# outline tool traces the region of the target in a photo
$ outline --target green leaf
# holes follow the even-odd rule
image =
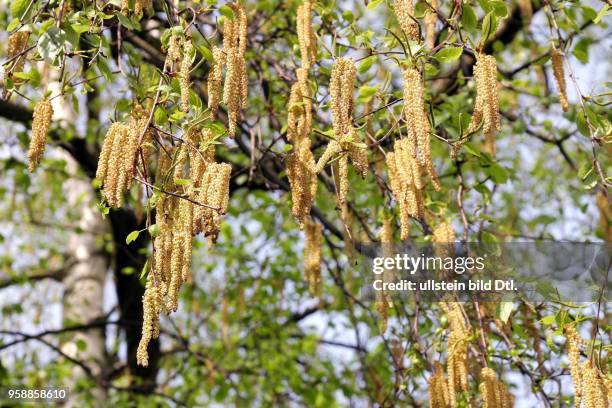
[[[488,12],[483,19],[482,28],[482,42],[486,42],[489,37],[495,32],[496,28],[496,20],[495,16],[492,12]]]
[[[229,6],[225,5],[224,5],[219,8],[219,11],[222,15],[231,20],[234,20],[235,16],[233,11]]]
[[[130,245],[129,244],[137,239],[141,231],[137,230],[133,231],[126,237],[126,244]]]
[[[444,48],[437,52],[434,56],[436,59],[442,62],[449,62],[457,60],[461,55],[463,50],[462,47],[449,46],[449,47]]]
[[[20,23],[20,20],[17,18],[13,18],[9,24],[6,29],[7,32],[11,32],[12,31],[18,27]]]
[[[367,5],[367,9],[369,10],[373,10],[374,9],[384,1],[382,0],[373,0]]]
[[[159,232],[159,226],[156,224],[154,224],[148,227],[148,231],[151,237],[154,238],[158,236]]]
[[[469,143],[465,143],[463,146],[464,150],[470,154],[477,157],[481,157],[481,155],[474,147],[474,146]]]
[[[469,31],[474,31],[477,27],[478,19],[476,14],[473,8],[467,4],[464,4],[462,8],[462,26]]]
[[[198,50],[206,60],[212,63],[214,60],[213,55],[211,51],[208,47],[204,46],[200,46],[199,45]]]
[[[192,182],[188,179],[175,178],[174,181],[175,184],[180,185],[188,185]]]
[[[23,15],[27,9],[28,6],[30,2],[30,0],[15,0],[11,2],[10,9],[11,14],[13,18],[18,18],[18,19],[22,18]]]
[[[84,351],[87,349],[87,345],[85,341],[82,339],[78,339],[76,342],[76,346],[79,351]]]
[[[491,11],[498,17],[503,19],[507,17],[508,15],[508,10],[506,5],[504,1],[497,0],[493,0],[488,2],[491,8]]]
[[[496,184],[503,184],[507,181],[509,176],[507,170],[503,167],[496,163],[493,163],[490,167],[486,168],[489,175],[493,180]]]
[[[376,60],[376,56],[372,56],[365,58],[360,64],[358,70],[359,73],[362,74],[368,71],[372,66]]]
[[[554,315],[550,315],[543,317],[540,321],[545,325],[549,325],[547,326],[554,324],[556,320],[556,316]]]

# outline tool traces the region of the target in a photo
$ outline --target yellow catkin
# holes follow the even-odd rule
[[[376,291],[376,304],[377,310],[380,316],[379,326],[380,332],[385,332],[387,328],[389,312],[389,309],[392,304],[389,295],[384,289],[380,291]],[[390,217],[383,215],[382,220],[382,227],[380,233],[380,240],[382,248],[383,256],[392,256],[393,251],[392,247],[393,241],[393,229]],[[393,280],[392,271],[388,270],[385,270],[382,275],[383,282],[390,282]]]
[[[189,112],[189,102],[190,80],[190,73],[192,58],[193,49],[194,49],[191,39],[187,39],[183,42],[182,53],[182,58],[180,66],[179,76],[180,90],[180,96],[181,100],[180,107],[183,112]]]
[[[151,280],[148,280],[143,298],[143,316],[142,335],[137,350],[137,363],[142,366],[146,367],[149,363],[149,358],[147,349],[151,339],[159,337],[159,318],[160,310],[158,289]]]
[[[245,58],[247,34],[247,20],[246,13],[243,7],[237,3],[233,3],[228,6],[232,8],[234,15],[234,20],[226,19],[225,24],[223,43],[227,66],[223,98],[223,102],[227,106],[229,119],[228,131],[229,135],[233,137],[236,132],[238,122],[241,118],[241,111],[246,108],[248,92],[248,78],[246,68],[246,62]]]
[[[311,15],[312,11],[312,3],[309,1],[305,1],[297,7],[297,28],[298,40],[301,57],[301,67],[307,70],[316,62],[316,39],[312,25],[312,19]]]
[[[26,56],[24,51],[26,50],[28,41],[30,35],[30,31],[17,31],[10,35],[8,39],[7,59],[15,58],[12,62],[6,70],[11,73],[8,75],[11,76],[15,73],[22,71],[26,60]],[[16,58],[17,55],[21,55]]]
[[[485,146],[490,154],[495,155],[496,150],[494,137],[497,131],[501,130],[499,108],[499,86],[497,78],[497,64],[494,56],[482,54],[476,56],[477,61],[474,67],[474,77],[476,84],[476,89],[477,93],[473,115],[467,130],[467,135],[477,131],[481,124],[485,138]]]
[[[222,97],[222,69],[225,62],[225,55],[219,47],[214,46],[212,49],[213,60],[214,60],[209,74],[207,83],[208,97],[208,105],[213,117],[215,117]]]
[[[566,345],[570,366],[570,372],[574,388],[574,394],[575,396],[574,403],[576,407],[581,406],[582,390],[582,371],[580,367],[580,350],[583,344],[583,340],[576,330],[575,326],[571,325],[567,325],[564,330],[564,332],[566,339]]]
[[[558,90],[560,103],[563,110],[566,113],[569,109],[569,103],[568,103],[566,86],[564,66],[564,55],[561,51],[554,47],[551,50],[551,57],[554,77]]]
[[[175,64],[179,62],[181,58],[181,48],[180,43],[181,39],[179,35],[174,34],[169,38],[169,42],[167,51],[165,64],[168,71],[172,71]]]
[[[198,202],[207,206],[197,206],[194,210],[194,214],[193,233],[196,234],[201,232],[215,243],[220,229],[220,216],[226,213],[229,200],[229,185],[231,174],[231,165],[224,163],[210,163],[207,167],[202,179],[200,190],[195,197]]]
[[[514,404],[514,397],[509,392],[507,388],[503,382],[499,381],[497,375],[491,368],[486,367],[481,370],[481,377],[482,381],[479,385],[479,390],[481,394],[483,402],[483,408],[511,408]]]
[[[292,152],[286,157],[287,175],[290,183],[292,195],[292,214],[302,229],[305,221],[310,212],[311,208],[315,200],[317,187],[317,176],[314,168],[315,164],[313,155],[310,149],[310,139],[306,138],[296,141]]]
[[[320,293],[321,279],[321,244],[322,238],[321,225],[311,220],[305,224],[305,229],[304,262],[305,278],[309,288],[310,293],[314,296],[316,296]]]
[[[602,191],[597,193],[596,199],[596,203],[599,213],[599,225],[598,232],[601,237],[607,242],[612,242],[612,204],[609,197]]]
[[[441,189],[433,163],[431,155],[430,139],[431,127],[425,110],[424,101],[424,88],[421,75],[416,69],[406,69],[403,74],[404,84],[404,105],[403,114],[407,124],[408,134],[408,138],[411,142],[410,150],[409,154],[417,157],[419,166],[424,167],[427,172],[436,191]],[[419,187],[419,179],[414,181]]]
[[[448,353],[447,370],[450,406],[456,406],[456,401],[457,393],[464,391],[468,391],[468,367],[467,362],[468,344],[471,332],[465,321],[459,302],[440,302],[441,307],[446,313],[450,328],[450,333],[448,337],[447,346]]]
[[[449,243],[454,243],[455,239],[455,234],[453,229],[450,223],[444,221],[435,228],[433,232],[433,242],[438,243],[444,244]]]
[[[594,408],[609,407],[608,393],[608,389],[603,380],[597,368],[589,358],[582,364],[583,392],[583,396],[584,408]]]
[[[141,14],[146,11],[150,7],[151,1],[152,0],[135,0],[134,9],[134,15],[140,18]]]
[[[34,108],[32,124],[32,133],[29,146],[28,155],[28,168],[30,172],[33,172],[39,164],[43,156],[46,144],[46,141],[53,115],[53,109],[50,100],[45,97],[36,104]]]
[[[444,367],[438,362],[434,362],[434,370],[428,381],[429,407],[432,408],[446,408],[450,406],[450,399],[447,382],[444,371]]]
[[[414,18],[414,5],[413,0],[394,0],[394,5],[393,7],[395,15],[402,30],[405,34],[409,40],[419,40],[419,28],[418,24]]]
[[[426,12],[425,19],[426,31],[427,45],[430,49],[434,48],[436,39],[436,29],[437,15],[434,10],[437,10],[438,4],[437,0],[431,0],[430,4],[431,8]]]

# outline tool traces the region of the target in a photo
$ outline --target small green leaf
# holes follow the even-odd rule
[[[133,231],[126,237],[126,244],[130,245],[129,244],[137,239],[141,231],[137,230]]]
[[[365,58],[360,64],[358,70],[359,73],[362,74],[368,71],[372,66],[376,60],[376,56],[372,56]]]
[[[11,14],[13,18],[22,18],[23,15],[27,9],[28,6],[30,2],[30,0],[15,0],[11,2],[10,9]]]
[[[551,325],[555,323],[556,319],[555,315],[544,316],[540,321],[545,325]]]
[[[464,4],[462,8],[462,24],[465,29],[469,31],[474,31],[477,27],[478,19],[476,14],[473,8],[467,4]]]
[[[367,5],[367,9],[369,10],[373,10],[374,9],[384,1],[382,0],[373,0]]]
[[[219,8],[219,12],[224,16],[230,20],[234,20],[235,16],[233,11],[229,6],[225,5],[224,5]]]
[[[151,237],[154,238],[158,236],[159,232],[159,226],[156,224],[154,224],[148,227],[148,231]]]
[[[442,49],[433,56],[438,60],[442,62],[449,62],[457,60],[461,55],[463,50],[462,47],[451,46]]]
[[[87,345],[85,341],[81,339],[80,339],[76,341],[76,346],[79,351],[84,351],[87,349]]]

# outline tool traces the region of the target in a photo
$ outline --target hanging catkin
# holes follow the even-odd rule
[[[180,45],[181,37],[175,34],[172,34],[169,39],[168,47],[167,49],[165,63],[166,69],[169,71],[173,71],[173,67],[180,61],[181,57],[181,47]]]
[[[482,54],[477,54],[476,59],[477,61],[474,67],[474,76],[477,92],[473,114],[467,132],[468,135],[477,131],[482,122],[483,133],[485,136],[485,146],[490,154],[495,155],[496,150],[494,137],[496,132],[500,130],[499,97],[497,74],[497,64],[494,56]],[[456,149],[460,149],[460,144],[457,144]]]
[[[443,366],[438,362],[434,362],[434,371],[428,380],[429,408],[446,408],[450,407],[450,398],[447,381],[445,375]]]
[[[612,402],[612,395],[608,395],[609,389],[604,383],[602,376],[597,368],[593,363],[591,359],[587,359],[582,365],[583,387],[583,396],[584,408],[591,408],[610,407],[610,402]]]
[[[414,18],[414,5],[413,0],[394,0],[394,5],[393,7],[395,15],[401,28],[405,34],[408,40],[412,40],[416,41],[419,40],[419,28],[418,24]]]
[[[437,0],[431,0],[430,5],[430,9],[427,10],[425,17],[426,32],[427,42],[427,47],[431,49],[435,46],[436,35],[436,31],[437,13],[433,10],[437,10],[438,4]]]
[[[22,72],[26,59],[25,52],[30,34],[30,31],[17,31],[10,35],[8,39],[7,59],[15,58],[8,67],[7,71],[10,72],[10,76],[18,72]]]
[[[333,157],[339,154],[338,163],[338,176],[339,184],[338,193],[340,205],[345,203],[348,189],[348,164],[349,158],[362,178],[366,176],[368,169],[368,160],[366,147],[359,139],[352,125],[353,91],[356,74],[354,62],[351,58],[338,58],[333,65],[329,88],[333,127],[335,139],[329,143],[325,151],[318,161],[315,168],[318,174]]]
[[[386,290],[376,290],[376,307],[380,316],[379,327],[380,331],[384,333],[386,331],[388,323],[389,309],[392,303],[389,295]],[[382,213],[382,225],[380,233],[380,241],[384,257],[393,257],[393,250],[392,246],[393,242],[393,229],[390,217]],[[391,282],[393,278],[391,270],[385,269],[381,275],[383,282]]]
[[[294,145],[293,151],[286,157],[287,174],[290,184],[292,195],[292,213],[301,228],[303,228],[304,222],[309,215],[316,196],[317,184],[317,176],[314,167],[314,158],[310,148],[310,138],[298,140]]]
[[[34,108],[32,124],[32,133],[29,146],[28,155],[28,168],[30,172],[33,172],[39,164],[43,156],[46,144],[46,141],[53,115],[53,109],[50,100],[45,97],[36,104]]]
[[[466,323],[458,302],[440,302],[441,307],[446,313],[450,328],[450,333],[448,337],[447,346],[448,353],[447,370],[450,405],[455,407],[456,403],[456,394],[463,391],[468,391],[468,367],[467,363],[468,345],[469,339],[471,335],[470,330]]]
[[[481,376],[482,380],[479,385],[479,389],[482,396],[483,404],[483,408],[510,408],[514,406],[514,397],[509,392],[505,384],[499,380],[495,372],[490,368],[486,367],[481,370]]]
[[[564,329],[564,334],[566,338],[566,350],[567,350],[570,367],[570,372],[574,388],[574,404],[577,408],[581,406],[582,390],[582,371],[580,365],[580,350],[583,345],[583,340],[573,325],[567,325]]]
[[[308,220],[305,225],[304,265],[305,277],[310,292],[313,296],[317,296],[320,292],[321,280],[321,239],[322,241],[321,225],[312,220]]]
[[[180,65],[179,77],[181,101],[180,107],[183,112],[189,112],[189,101],[190,79],[190,72],[192,60],[193,46],[191,39],[187,38],[183,41],[182,50],[182,57]]]
[[[307,71],[316,61],[316,39],[312,25],[312,3],[309,1],[305,1],[297,7],[297,28],[298,40],[301,57],[301,67]]]
[[[442,244],[454,243],[455,239],[455,234],[453,229],[450,223],[444,221],[439,224],[433,231],[433,242],[437,243]]]
[[[143,305],[143,314],[142,335],[137,350],[137,363],[142,366],[148,366],[148,353],[147,349],[151,339],[159,337],[159,317],[161,310],[159,288],[154,285],[152,280],[148,280],[146,286],[145,292],[142,299]]]
[[[211,111],[213,119],[216,115],[222,95],[222,70],[225,63],[225,53],[218,47],[214,46],[212,49],[213,60],[214,60],[209,74],[207,83],[208,97],[208,107]]]
[[[569,109],[569,103],[568,103],[566,86],[564,66],[564,57],[562,52],[555,48],[554,46],[551,50],[551,57],[554,77],[559,93],[559,98],[561,106],[564,112],[567,112]]]
[[[424,99],[424,88],[421,75],[416,69],[406,69],[403,74],[404,84],[403,94],[404,98],[404,104],[403,113],[406,123],[408,132],[408,136],[411,146],[406,146],[410,150],[406,153],[417,157],[418,165],[425,168],[436,191],[441,189],[433,163],[431,155],[430,139],[431,127],[425,110]],[[423,189],[419,177],[414,180],[419,189]],[[417,174],[413,171],[415,178]]]
[[[247,17],[244,9],[239,3],[233,3],[228,6],[232,9],[235,18],[226,20],[225,25],[223,43],[227,66],[223,98],[223,102],[227,106],[229,119],[229,126],[228,131],[230,136],[234,136],[236,132],[237,124],[241,117],[241,110],[247,108],[248,81],[245,58],[247,34]]]

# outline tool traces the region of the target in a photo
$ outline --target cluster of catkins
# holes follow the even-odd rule
[[[612,403],[612,381],[600,372],[589,357],[581,365],[580,360],[580,351],[584,344],[583,340],[576,330],[575,325],[567,325],[563,328],[566,339],[566,346],[568,354],[570,366],[570,372],[574,387],[574,403],[576,407],[594,408],[610,406]]]
[[[561,106],[564,112],[567,112],[569,109],[569,103],[568,103],[566,86],[564,66],[564,57],[562,52],[557,49],[554,46],[551,50],[551,57],[554,77],[559,93],[559,98]]]
[[[214,46],[212,51],[214,62],[208,77],[208,106],[213,116],[217,113],[221,98],[228,110],[229,122],[228,134],[233,137],[236,132],[238,122],[241,118],[243,109],[247,109],[248,87],[248,79],[245,56],[247,41],[247,17],[244,9],[239,3],[228,4],[234,14],[234,19],[226,19],[223,36],[223,50]],[[226,65],[225,84],[222,88],[223,66]]]
[[[353,92],[356,73],[354,61],[350,58],[337,58],[333,64],[329,87],[331,109],[334,134],[334,140],[330,141],[326,149],[316,164],[315,170],[318,174],[333,159],[337,158],[337,166],[334,173],[338,186],[338,200],[341,206],[345,203],[349,187],[348,174],[349,170],[348,165],[350,160],[359,174],[365,178],[368,171],[368,159],[366,146],[360,141],[352,124],[353,98]]]
[[[449,405],[453,407],[456,406],[456,395],[461,392],[469,390],[468,379],[468,363],[467,359],[469,338],[471,337],[471,330],[464,318],[460,304],[457,302],[440,302],[442,309],[446,312],[450,330],[447,342],[448,358],[447,362],[448,392],[448,397]]]
[[[149,113],[141,107],[136,107],[133,111],[130,119],[126,123],[114,122],[106,133],[99,158],[96,177],[100,181],[103,188],[103,196],[111,208],[120,208],[123,204],[123,195],[125,191],[131,188],[137,157],[137,153],[143,142],[148,142],[152,136],[148,128],[149,120]]]
[[[407,69],[404,73],[404,107],[403,114],[407,124],[408,134],[406,138],[397,140],[394,144],[394,151],[387,154],[386,160],[389,174],[389,182],[393,195],[399,206],[400,213],[401,239],[408,239],[410,217],[417,218],[423,218],[423,198],[422,191],[425,186],[422,176],[426,172],[436,192],[441,189],[432,161],[430,145],[430,137],[431,127],[424,106],[424,90],[420,74],[415,69]]]
[[[483,402],[483,408],[512,408],[514,405],[514,398],[508,390],[507,386],[501,381],[498,378],[494,370],[488,367],[484,367],[481,371],[481,382],[479,385],[479,390],[481,394]]]
[[[302,229],[306,219],[310,213],[311,208],[316,196],[317,180],[314,157],[310,148],[311,144],[310,135],[312,131],[312,97],[308,77],[308,71],[310,67],[316,61],[316,41],[311,22],[311,14],[312,6],[310,2],[306,1],[297,8],[297,25],[298,41],[300,45],[301,59],[302,66],[296,70],[297,81],[292,85],[289,100],[287,126],[287,138],[293,145],[292,151],[286,158],[287,173],[292,193],[292,213]]]
[[[169,72],[173,72],[178,65],[178,74],[180,89],[180,110],[184,112],[189,112],[190,71],[194,56],[194,47],[191,38],[187,36],[183,38],[177,34],[173,34],[169,40],[166,56],[165,67]]]
[[[50,101],[46,96],[35,105],[33,114],[32,129],[32,135],[30,141],[28,153],[28,168],[30,172],[33,172],[39,164],[45,151],[46,141],[53,115],[53,109]]]
[[[149,272],[143,302],[144,314],[142,336],[137,352],[138,363],[144,366],[148,365],[147,347],[151,339],[159,335],[159,317],[162,312],[170,313],[178,309],[178,297],[182,284],[191,280],[192,237],[201,233],[212,241],[216,241],[220,228],[220,217],[227,211],[231,168],[230,164],[214,162],[214,136],[210,130],[192,128],[186,132],[183,144],[175,148],[161,146],[156,174],[156,182],[165,193],[159,194],[156,206],[156,233],[153,243],[154,253]],[[181,182],[189,177],[189,184]]]

